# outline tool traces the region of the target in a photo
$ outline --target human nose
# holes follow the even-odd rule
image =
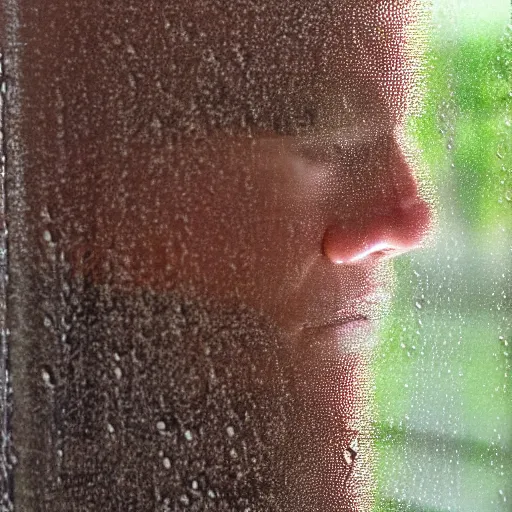
[[[372,259],[395,256],[419,247],[430,229],[432,222],[432,206],[420,195],[418,185],[413,170],[405,157],[400,144],[393,138],[383,143],[371,163],[356,171],[368,173],[368,180],[360,180],[365,185],[351,191],[357,198],[350,202],[355,206],[350,214],[342,217],[327,227],[323,239],[323,254],[335,264],[354,264]]]

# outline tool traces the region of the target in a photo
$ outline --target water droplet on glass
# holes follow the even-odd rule
[[[344,453],[344,457],[345,461],[348,465],[352,465],[357,457],[359,448],[358,446],[358,442],[357,437],[350,442],[349,446],[345,449]]]
[[[164,457],[162,460],[163,465],[165,469],[170,469],[171,467],[171,462],[169,458],[168,457]]]
[[[52,237],[50,232],[47,230],[46,229],[43,233],[43,238],[46,242],[50,243],[52,241]]]
[[[43,368],[41,371],[41,376],[44,383],[46,385],[49,387],[54,387],[55,383],[55,381],[52,372],[50,368]]]
[[[234,428],[232,426],[228,426],[226,430],[227,432],[228,437],[234,437],[235,431],[234,433]]]
[[[187,441],[191,441],[193,439],[193,435],[191,431],[190,430],[186,430],[188,431],[185,431],[184,436]]]

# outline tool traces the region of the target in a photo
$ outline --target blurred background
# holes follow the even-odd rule
[[[425,512],[512,512],[512,395],[511,388],[512,304],[512,30],[509,0],[435,0],[430,10],[424,78],[425,91],[422,114],[410,118],[409,131],[420,151],[421,166],[438,197],[439,227],[432,247],[396,261],[397,291],[393,312],[383,325],[381,346],[375,360],[377,420],[375,425],[379,455],[376,512],[410,511]]]

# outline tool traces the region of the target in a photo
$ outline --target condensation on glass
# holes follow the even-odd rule
[[[427,4],[421,1],[333,0],[262,1],[51,0],[38,4],[28,0],[3,1],[0,7],[2,157],[1,221],[0,270],[8,268],[0,287],[6,307],[1,302],[3,440],[0,463],[4,509],[19,511],[170,511],[317,512],[377,510],[381,503],[415,502],[414,496],[393,494],[379,476],[379,443],[386,436],[375,404],[377,327],[393,315],[405,322],[411,314],[404,299],[402,311],[391,308],[395,263],[426,244],[432,226],[434,193],[418,176],[429,173],[407,129],[411,114],[420,115],[418,96],[424,87]],[[409,478],[398,470],[396,489]]]

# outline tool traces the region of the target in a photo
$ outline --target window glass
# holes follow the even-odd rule
[[[178,511],[309,512],[415,510],[506,510],[510,468],[510,200],[510,37],[508,5],[475,3],[374,0],[221,1],[95,0],[17,0],[0,5],[0,103],[2,175],[0,186],[0,290],[2,442],[0,452],[1,509],[18,511]]]

